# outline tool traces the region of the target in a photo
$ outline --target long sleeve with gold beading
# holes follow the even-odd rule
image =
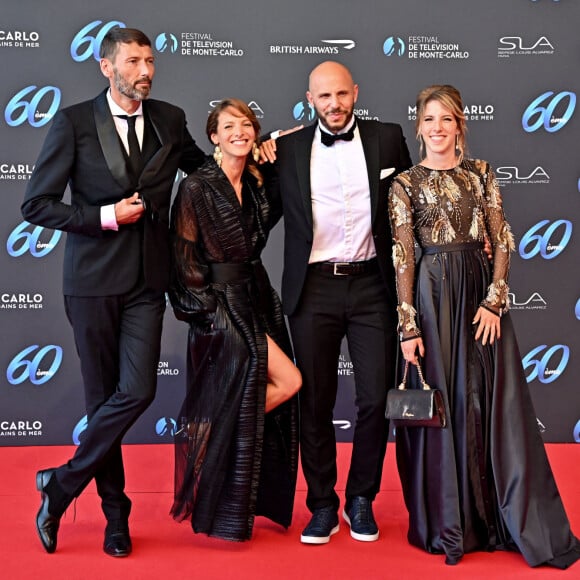
[[[392,184],[389,196],[389,214],[393,236],[393,260],[396,272],[400,337],[404,339],[420,336],[414,306],[415,248],[441,247],[442,252],[447,247],[459,244],[490,241],[493,255],[493,278],[482,305],[499,314],[508,307],[508,293],[507,278],[509,270],[509,254],[514,248],[513,238],[503,211],[500,191],[494,173],[487,162],[479,160],[465,160],[458,166],[449,170],[433,170],[418,164],[397,177]]]

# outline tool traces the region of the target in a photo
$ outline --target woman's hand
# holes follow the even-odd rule
[[[423,357],[425,353],[423,342],[421,336],[413,339],[407,340],[400,343],[402,353],[405,360],[411,363],[416,365],[418,361],[417,350],[419,355],[419,356]]]
[[[499,340],[501,335],[500,324],[500,316],[493,313],[483,307],[479,307],[473,320],[473,324],[478,324],[478,327],[475,336],[476,341],[481,338],[483,345],[489,344],[493,344],[496,339]]]

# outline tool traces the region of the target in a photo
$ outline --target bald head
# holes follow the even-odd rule
[[[309,91],[312,91],[315,86],[333,79],[340,79],[344,82],[354,86],[354,82],[351,74],[348,68],[340,63],[333,61],[325,61],[314,68],[309,75]]]
[[[340,63],[333,61],[326,61],[314,68],[309,77],[309,89],[306,94],[309,102],[314,108],[321,123],[331,132],[337,133],[349,123],[353,116],[354,106],[358,96],[358,87],[354,82],[349,69]]]

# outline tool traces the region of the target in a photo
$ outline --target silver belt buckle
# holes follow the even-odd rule
[[[346,273],[342,273],[338,272],[337,267],[342,266],[348,266],[348,263],[346,262],[335,262],[333,268],[333,275],[338,276],[345,276],[349,275]]]

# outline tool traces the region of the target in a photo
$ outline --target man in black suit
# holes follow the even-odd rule
[[[346,336],[355,374],[357,416],[343,515],[350,527],[351,537],[361,541],[375,541],[379,534],[372,510],[372,503],[379,489],[389,427],[384,417],[387,390],[394,385],[397,342],[396,294],[387,206],[388,187],[393,176],[412,164],[400,125],[357,119],[353,113],[359,90],[348,69],[339,63],[329,61],[319,65],[310,74],[307,98],[318,114],[318,123],[279,138],[276,145],[279,187],[284,211],[285,237],[282,301],[289,320],[297,364],[303,376],[303,386],[300,394],[302,467],[308,486],[307,505],[313,517],[301,536],[301,542],[311,544],[326,544],[339,527],[338,513],[339,499],[334,489],[337,477],[335,433],[333,423],[333,410],[337,393],[337,369],[342,340]]]
[[[124,491],[125,478],[121,449],[122,437],[154,399],[169,265],[168,219],[172,188],[178,168],[190,173],[206,159],[187,130],[184,111],[167,103],[148,99],[155,66],[150,40],[139,30],[115,27],[104,38],[101,47],[100,70],[109,81],[109,87],[94,99],[63,109],[55,115],[27,188],[21,212],[28,222],[67,232],[63,283],[66,314],[71,324],[81,364],[88,422],[84,436],[73,457],[66,464],[37,472],[36,482],[42,501],[35,525],[46,552],[55,552],[61,515],[94,477],[106,519],[104,552],[115,557],[127,556],[132,550],[128,524],[131,503]],[[71,204],[62,201],[67,184],[71,193]]]

